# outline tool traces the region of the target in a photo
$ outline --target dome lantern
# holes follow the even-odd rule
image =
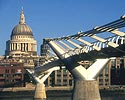
[[[20,15],[20,20],[19,24],[25,24],[25,19],[24,12],[23,7]]]

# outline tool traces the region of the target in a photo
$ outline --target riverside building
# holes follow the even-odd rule
[[[20,87],[24,86],[24,67],[23,63],[20,63],[16,61],[13,59],[2,59],[4,60],[0,60],[0,87],[9,87],[18,86],[22,86]]]

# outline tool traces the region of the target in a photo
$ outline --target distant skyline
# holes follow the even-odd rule
[[[112,21],[113,21],[119,18],[123,15],[125,14],[125,1],[111,0],[0,0],[0,36],[0,55],[4,55],[6,47],[6,41],[10,39],[11,32],[15,25],[19,24],[19,19],[22,7],[24,8],[24,12],[26,21],[26,24],[30,26],[32,29],[34,36],[35,39],[37,40],[38,54],[40,54],[40,46],[42,43],[43,38],[50,38],[59,37],[76,34],[79,31],[86,31],[91,29],[96,26],[100,26]]]

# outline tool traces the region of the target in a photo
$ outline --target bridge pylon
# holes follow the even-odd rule
[[[72,100],[101,100],[100,93],[99,92],[99,88],[97,80],[75,80],[75,82],[72,96]]]
[[[42,100],[46,100],[46,95],[45,84],[43,83],[37,83],[35,89],[34,100],[38,100],[36,99]]]
[[[66,67],[67,68],[74,78],[75,83],[72,96],[72,100],[101,100],[99,90],[98,81],[97,83],[97,78],[106,65],[109,61],[110,59],[105,58],[103,59],[96,59],[96,61],[87,69],[85,68],[76,61],[78,60],[76,60],[65,51],[65,49],[63,49],[60,45],[53,41],[51,41],[48,43],[53,50],[61,60],[62,60]]]
[[[46,91],[44,81],[45,83],[45,81],[48,77],[53,71],[58,70],[61,68],[57,66],[58,67],[54,67],[47,69],[48,70],[41,72],[43,71],[38,72],[41,73],[40,75],[36,76],[34,71],[29,69],[27,69],[27,71],[29,74],[29,76],[30,74],[32,78],[36,81],[36,85],[34,93],[34,100],[46,100],[47,96],[46,98]]]

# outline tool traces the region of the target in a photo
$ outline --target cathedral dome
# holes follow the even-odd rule
[[[36,57],[37,53],[37,42],[34,38],[32,30],[25,22],[25,18],[23,8],[20,15],[20,19],[18,24],[16,25],[15,26],[12,30],[10,38],[11,39],[7,41],[6,44],[6,48],[5,55],[8,56],[13,56],[11,57],[18,59],[16,60],[20,60],[20,59],[24,62],[24,66],[26,63],[26,66],[29,65],[34,62],[34,58],[31,57]]]
[[[15,26],[12,31],[11,36],[16,35],[29,35],[33,36],[32,30],[31,29],[28,25],[24,24],[19,24]]]
[[[22,11],[20,17],[20,19],[19,24],[14,27],[11,34],[11,37],[17,35],[28,35],[33,36],[33,34],[31,29],[25,22],[25,18],[23,10]]]

